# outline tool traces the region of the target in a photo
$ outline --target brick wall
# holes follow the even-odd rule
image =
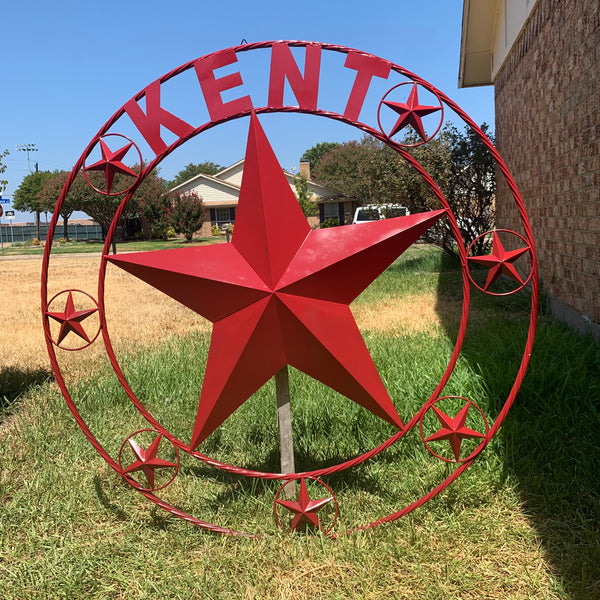
[[[600,332],[600,3],[595,0],[540,0],[495,81],[496,143],[520,190],[533,227],[543,288],[550,296],[551,304],[558,316],[569,320],[577,327],[591,329],[597,336]],[[517,214],[504,181],[498,181],[497,226],[521,231]]]

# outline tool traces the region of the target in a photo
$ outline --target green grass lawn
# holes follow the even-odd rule
[[[119,242],[116,244],[117,248],[117,252],[133,252],[177,248],[189,244],[183,239],[171,239],[167,240],[146,240]],[[67,254],[90,253],[102,252],[104,247],[104,243],[100,241],[71,241],[63,243],[54,243],[52,249],[52,254]],[[6,244],[4,248],[0,253],[0,256],[21,255],[41,256],[44,252],[44,245],[39,245],[35,246],[30,244],[22,243],[16,243],[11,246]],[[192,240],[191,244],[204,244],[219,243],[224,241],[225,237],[197,237]]]
[[[223,536],[203,531],[158,509],[124,483],[97,454],[81,433],[54,383],[41,383],[22,397],[5,405],[0,435],[0,597],[8,599],[37,598],[370,598],[540,598],[583,599],[600,597],[600,351],[592,339],[579,336],[542,313],[531,365],[514,407],[496,437],[463,476],[425,506],[395,522],[366,531],[345,532],[399,509],[428,491],[456,468],[429,455],[415,430],[373,460],[325,479],[335,492],[341,507],[337,538],[281,532],[272,518],[272,502],[278,484],[230,475],[184,456],[178,478],[160,497],[208,522],[258,534],[256,539]],[[415,292],[434,299],[439,322],[426,330],[366,328],[362,333],[400,414],[405,422],[417,411],[437,383],[452,351],[458,325],[454,307],[461,304],[460,277],[455,263],[435,249],[417,247],[406,253],[357,300],[357,304],[401,303],[404,295]],[[501,300],[474,293],[470,321],[462,355],[444,392],[474,399],[493,422],[512,384],[523,349],[530,300],[525,292]],[[296,464],[299,470],[333,465],[366,451],[390,436],[392,430],[371,414],[297,371],[290,371]],[[168,338],[156,349],[119,356],[128,381],[153,414],[173,433],[189,440],[209,338],[193,331],[184,339]],[[253,469],[278,471],[279,450],[273,383],[260,390],[202,445],[200,450],[218,459]],[[69,388],[82,415],[111,456],[116,456],[124,437],[147,424],[134,410],[108,366],[83,376]]]

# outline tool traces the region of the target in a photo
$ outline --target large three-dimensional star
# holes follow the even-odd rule
[[[276,503],[284,507],[295,514],[291,526],[291,531],[297,530],[304,525],[312,526],[319,528],[320,524],[317,512],[333,500],[332,496],[316,500],[310,500],[304,477],[302,477],[299,491],[298,500],[294,501],[276,499]]]
[[[442,210],[353,226],[311,230],[257,118],[252,114],[233,240],[228,244],[105,257],[111,262],[164,292],[214,323],[204,379],[190,446],[193,450],[251,395],[288,363],[349,398],[400,429],[402,423],[353,318],[349,305],[382,271],[444,214]]]
[[[425,439],[425,442],[444,440],[448,440],[451,446],[456,461],[460,461],[460,454],[462,439],[484,438],[483,434],[465,426],[470,404],[467,402],[455,417],[451,417],[433,405],[432,409],[442,427],[436,432]]]
[[[123,470],[123,473],[128,474],[138,471],[142,471],[145,475],[150,489],[154,489],[155,485],[155,470],[163,468],[177,468],[177,464],[158,457],[157,455],[162,438],[162,434],[158,434],[146,450],[140,447],[132,437],[127,440],[136,458],[132,463]]]
[[[428,106],[419,104],[417,84],[414,83],[406,103],[402,103],[389,101],[382,102],[400,116],[389,134],[390,138],[409,125],[411,125],[424,142],[427,138],[422,121],[423,117],[435,112],[441,110],[441,106]]]
[[[496,231],[494,231],[493,235],[492,254],[485,256],[477,256],[469,257],[468,260],[477,264],[483,265],[489,269],[485,285],[483,291],[487,291],[490,287],[503,273],[523,286],[524,282],[513,263],[521,256],[529,251],[530,247],[524,247],[510,251],[506,251]]]
[[[133,145],[132,141],[113,152],[110,149],[103,139],[99,140],[102,158],[100,160],[85,168],[85,171],[100,171],[104,174],[106,185],[106,193],[110,194],[116,172],[137,178],[138,174],[122,162],[125,157]]]
[[[71,290],[69,290],[64,310],[61,312],[47,312],[47,316],[60,323],[60,328],[58,338],[55,344],[59,345],[71,331],[89,344],[90,339],[85,331],[81,322],[96,312],[97,308],[76,311]]]

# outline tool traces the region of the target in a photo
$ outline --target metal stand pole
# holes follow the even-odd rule
[[[287,365],[275,374],[275,379],[277,403],[277,411],[278,425],[280,433],[280,447],[281,473],[293,473],[295,472],[290,400],[288,368]],[[294,482],[290,482],[282,491],[282,497],[285,499],[295,498],[296,492],[296,486]]]

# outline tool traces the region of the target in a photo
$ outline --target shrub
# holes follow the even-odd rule
[[[325,228],[339,226],[339,219],[335,218],[327,218],[320,224],[320,228]]]
[[[34,246],[40,246],[41,244],[39,239],[38,238],[34,238],[31,240],[31,244]]]
[[[194,233],[202,227],[206,214],[202,199],[195,192],[187,192],[184,194],[173,194],[169,195],[172,205],[170,213],[171,225],[176,233],[183,234],[187,241],[191,241]]]
[[[167,238],[172,238],[176,237],[176,233],[173,227],[168,227],[166,231],[166,234]]]

